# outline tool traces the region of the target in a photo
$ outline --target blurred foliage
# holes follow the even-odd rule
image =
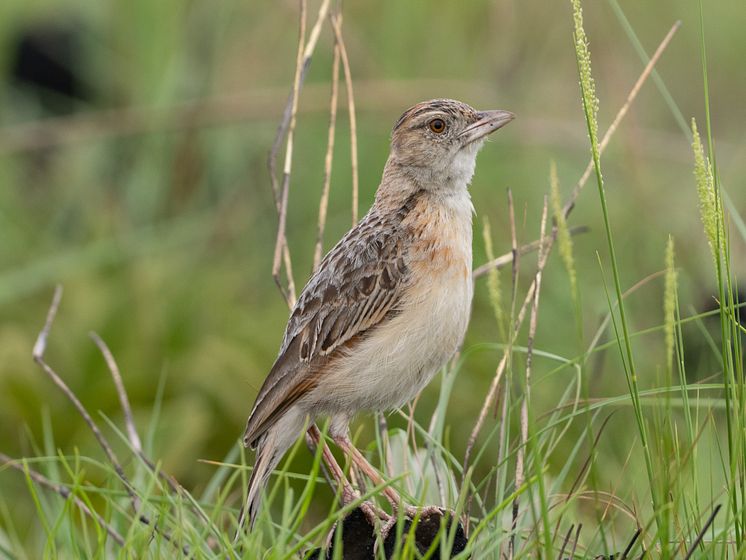
[[[155,443],[165,468],[188,487],[200,487],[212,470],[197,459],[220,460],[239,437],[255,394],[276,354],[288,312],[270,276],[276,217],[265,162],[293,75],[298,11],[296,1],[97,1],[6,0],[0,4],[0,448],[13,456],[29,453],[48,412],[57,444],[64,448],[93,449],[94,442],[69,405],[31,363],[31,349],[57,281],[66,287],[61,310],[51,336],[48,358],[90,408],[119,421],[118,401],[103,361],[86,333],[94,329],[107,341],[120,365],[140,426],[147,426],[158,381],[165,378],[165,395]],[[362,211],[370,204],[387,154],[389,129],[406,106],[429,97],[456,97],[482,108],[505,108],[519,116],[482,151],[472,189],[477,233],[489,215],[496,255],[510,250],[505,189],[514,190],[520,241],[535,240],[552,158],[567,195],[590,156],[577,83],[569,2],[383,0],[365,3],[344,2],[344,32],[356,87]],[[708,248],[699,224],[688,140],[654,84],[648,82],[604,157],[604,171],[624,288],[663,268],[662,254],[670,232],[675,237],[683,313],[713,307]],[[746,161],[743,2],[705,2],[710,89],[721,179],[742,216],[746,213]],[[332,39],[325,28],[301,98],[288,219],[296,282],[302,286],[310,271],[319,194],[322,186]],[[657,68],[686,118],[703,115],[698,43],[698,4],[692,0],[623,1],[621,7],[650,54],[677,18],[684,24]],[[587,4],[585,15],[599,99],[602,134],[644,66],[608,1]],[[459,457],[495,368],[498,353],[479,344],[500,342],[485,283],[479,283],[466,348],[467,357],[450,402],[452,451]],[[585,334],[594,333],[607,310],[596,253],[604,254],[605,240],[595,194],[589,189],[580,199],[569,225],[588,224],[592,232],[573,239]],[[545,275],[536,347],[567,357],[577,354],[570,284],[555,254]],[[349,228],[349,131],[342,97],[326,249]],[[627,409],[611,421],[602,445],[601,487],[620,477],[634,433],[626,427]],[[661,279],[640,288],[627,302],[633,332],[663,323]],[[627,390],[615,347],[587,374],[592,397],[622,394]],[[30,42],[53,65],[69,69],[65,90],[54,92],[19,69]],[[634,340],[638,361],[650,369],[639,382],[648,388],[666,361],[662,331]],[[536,416],[550,406],[572,372],[546,377],[553,365],[537,361]],[[707,378],[715,364],[703,342],[689,345],[689,376]],[[26,496],[20,477],[1,475],[0,494]],[[438,393],[430,386],[418,404],[418,416],[426,420]],[[475,235],[475,264],[486,260],[481,235]],[[528,279],[535,257],[524,258],[522,280]],[[20,500],[17,514],[32,515],[28,500]],[[743,238],[733,249],[743,254]]]

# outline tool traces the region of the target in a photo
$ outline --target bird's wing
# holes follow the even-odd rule
[[[387,317],[396,312],[398,303],[410,277],[406,255],[405,232],[400,220],[411,210],[412,202],[408,201],[394,218],[384,219],[372,211],[329,252],[302,292],[289,320],[279,355],[260,391],[249,419],[244,437],[245,444],[252,445],[292,405],[316,386],[325,368],[338,355],[338,351],[360,340]]]

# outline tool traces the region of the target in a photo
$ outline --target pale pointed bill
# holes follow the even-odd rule
[[[458,137],[462,139],[463,145],[467,145],[486,136],[495,131],[501,128],[513,120],[515,116],[512,112],[501,110],[493,110],[489,111],[482,111],[477,113],[479,120],[462,131]]]

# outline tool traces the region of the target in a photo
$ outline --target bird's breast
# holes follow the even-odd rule
[[[405,293],[402,298],[396,316],[371,335],[380,342],[375,357],[371,356],[371,380],[375,380],[376,391],[387,403],[382,408],[400,405],[414,397],[454,353],[462,342],[469,320],[473,292],[472,271],[472,231],[471,226],[472,206],[467,192],[462,199],[441,201],[423,200],[410,213],[408,225],[410,229],[407,265],[411,273]]]
[[[473,292],[472,271],[472,207],[468,194],[464,189],[462,197],[453,197],[432,201],[423,207],[413,228],[413,244],[410,255],[410,265],[412,272],[410,291],[403,302],[402,314],[410,316],[410,321],[421,335],[419,346],[434,357],[435,361],[443,361],[449,358],[461,342],[467,328]]]
[[[405,225],[409,232],[406,243],[407,265],[410,273],[405,289],[394,313],[382,324],[377,326],[327,372],[325,390],[316,390],[309,400],[317,409],[335,413],[351,414],[362,409],[382,410],[401,405],[415,396],[455,352],[463,339],[468,323],[472,299],[471,204],[467,192],[463,199],[436,204],[422,199],[408,215]]]

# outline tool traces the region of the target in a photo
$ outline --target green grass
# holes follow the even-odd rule
[[[392,466],[391,483],[414,504],[440,504],[468,517],[469,545],[459,558],[498,558],[512,547],[516,558],[584,557],[628,551],[628,557],[683,558],[742,558],[746,533],[746,395],[738,274],[744,263],[744,110],[738,72],[745,52],[737,2],[586,3],[560,2],[543,8],[487,2],[419,5],[388,0],[374,5],[345,5],[344,27],[358,107],[361,211],[369,204],[385,159],[389,128],[404,107],[423,98],[449,94],[481,107],[513,109],[519,117],[483,149],[475,179],[475,265],[511,249],[505,188],[513,193],[518,244],[538,238],[543,196],[550,195],[548,228],[558,225],[557,244],[543,273],[535,334],[514,322],[536,269],[536,255],[522,256],[514,278],[508,267],[477,282],[471,328],[462,352],[423,393],[415,408],[389,414],[384,425],[363,414],[355,425],[355,439],[374,464]],[[274,358],[287,311],[270,277],[276,221],[265,161],[293,73],[298,6],[266,2],[133,3],[128,9],[79,0],[64,7],[80,19],[84,75],[96,95],[79,106],[79,118],[94,115],[92,129],[70,120],[41,138],[54,146],[40,150],[16,126],[49,118],[31,94],[9,81],[12,39],[25,22],[54,17],[52,3],[11,2],[0,9],[0,348],[0,451],[20,460],[0,468],[0,558],[109,557],[290,558],[316,548],[350,508],[340,508],[320,471],[320,458],[299,441],[273,478],[255,531],[231,543],[252,460],[236,443],[253,395]],[[296,282],[302,284],[311,268],[316,215],[323,176],[333,38],[326,26],[301,96],[287,224]],[[50,335],[46,358],[81,399],[118,456],[132,494],[72,406],[31,361],[31,349],[58,281],[66,294]],[[341,95],[325,247],[349,227],[351,172],[345,98]],[[684,23],[603,156],[598,139],[653,50],[676,18]],[[119,361],[150,467],[132,446],[106,365],[85,333],[98,331]],[[507,350],[506,371],[464,473],[463,453],[497,365]],[[561,208],[591,154],[596,194],[587,188],[566,220]],[[420,555],[400,522],[397,558],[447,558],[438,545]],[[133,133],[117,128],[138,121],[134,113],[121,113],[115,122],[94,120],[100,110],[145,110],[145,124]],[[185,100],[208,99],[197,113],[175,112]],[[590,232],[570,239],[568,226],[590,225]],[[438,543],[453,543],[456,534],[442,527]],[[183,486],[175,491],[160,473],[172,474]],[[521,484],[514,482],[518,457],[524,464]],[[379,488],[366,487],[364,497],[378,500]],[[686,126],[693,115],[701,133]]]

